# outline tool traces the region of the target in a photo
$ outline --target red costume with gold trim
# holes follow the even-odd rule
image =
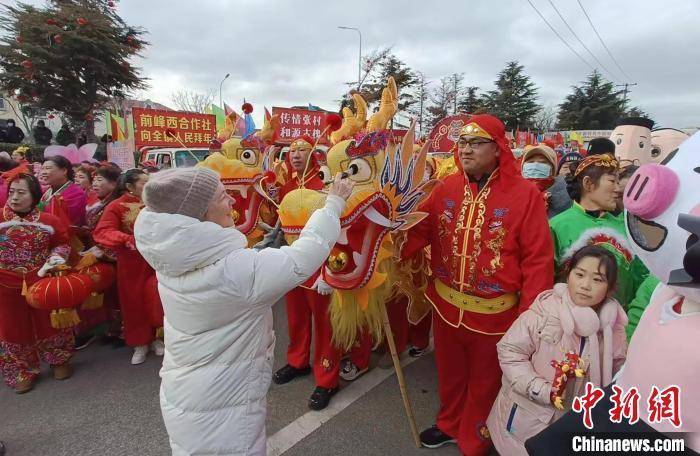
[[[495,344],[520,313],[528,308],[539,293],[552,287],[553,273],[553,249],[543,200],[537,188],[519,175],[511,152],[506,143],[503,124],[493,116],[477,115],[462,129],[462,135],[495,141],[499,148],[499,166],[482,185],[470,181],[463,172],[448,176],[434,190],[420,210],[430,214],[410,231],[402,252],[403,258],[409,258],[425,246],[430,245],[433,280],[429,282],[426,295],[433,304],[435,345],[441,408],[436,419],[439,430],[457,439],[462,452],[469,455],[486,454],[491,445],[485,422],[500,386],[501,374]]]
[[[124,338],[127,345],[134,347],[151,343],[155,339],[156,331],[163,326],[163,312],[157,289],[157,284],[154,271],[135,248],[133,229],[136,218],[144,205],[138,197],[125,193],[107,206],[93,233],[93,238],[98,245],[114,250],[117,255],[117,285],[124,326]]]
[[[74,341],[71,329],[54,329],[50,322],[50,311],[38,309],[29,306],[23,294],[23,287],[28,287],[38,280],[37,272],[50,256],[59,256],[67,259],[70,250],[67,227],[55,216],[35,210],[24,216],[17,215],[6,205],[0,212],[0,371],[7,385],[14,387],[19,382],[31,380],[38,375],[40,359],[54,366],[61,365],[69,361],[74,348]]]
[[[332,343],[333,334],[329,312],[332,295],[321,295],[313,288],[321,273],[321,269],[300,286],[289,292],[285,297],[290,341],[287,352],[287,363],[293,367],[300,369],[304,368],[310,364],[310,347],[313,321],[314,345],[313,370],[316,386],[327,388],[337,388],[339,381],[340,362],[343,352]],[[325,157],[321,152],[312,151],[308,168],[303,178],[299,172],[290,172],[287,180],[280,190],[280,202],[291,192],[302,187],[311,190],[322,190],[325,184],[318,173],[325,164]],[[353,360],[362,370],[369,365],[371,340],[367,335],[361,342],[362,349],[355,350],[350,354]],[[304,147],[310,150],[315,142],[307,136],[293,139],[291,147]],[[286,158],[286,170],[293,170],[288,154]]]

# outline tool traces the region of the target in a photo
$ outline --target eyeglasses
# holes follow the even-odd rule
[[[482,145],[486,144],[493,143],[493,141],[484,141],[474,140],[466,141],[468,140],[459,139],[457,143],[458,148],[464,148],[468,146],[470,149],[475,150],[479,149]]]

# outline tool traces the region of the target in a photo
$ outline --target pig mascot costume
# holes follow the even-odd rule
[[[624,194],[627,230],[634,252],[662,283],[657,286],[630,342],[626,363],[615,384],[625,393],[635,387],[639,395],[638,421],[633,424],[624,416],[618,424],[610,420],[612,387],[605,387],[605,396],[592,410],[593,432],[641,432],[665,434],[683,432],[673,438],[684,437],[686,454],[698,454],[700,447],[700,360],[698,353],[700,330],[700,132],[685,141],[660,164],[650,163],[641,166],[629,181]],[[530,455],[568,454],[572,447],[572,432],[581,433],[587,431],[582,422],[582,414],[571,412],[525,443]]]

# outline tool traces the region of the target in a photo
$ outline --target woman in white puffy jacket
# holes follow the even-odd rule
[[[287,292],[308,278],[327,258],[340,233],[339,217],[352,188],[352,182],[336,177],[324,207],[313,214],[297,241],[287,247],[257,251],[247,248],[246,237],[234,228],[231,216],[231,201],[215,172],[205,168],[188,168],[157,172],[146,186],[143,196],[146,206],[134,224],[137,249],[156,271],[165,315],[165,353],[161,375],[160,401],[165,425],[169,434],[173,455],[263,455],[266,451],[265,421],[266,411],[266,393],[270,383],[275,339],[273,330],[271,306]]]

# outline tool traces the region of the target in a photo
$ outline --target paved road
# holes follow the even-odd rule
[[[94,345],[74,357],[75,375],[69,381],[60,382],[53,380],[47,368],[34,391],[20,396],[5,388],[0,389],[0,438],[8,444],[8,456],[86,456],[90,455],[127,456],[164,456],[169,454],[168,438],[161,419],[158,398],[160,358],[150,355],[146,363],[138,366],[129,365],[131,350]],[[311,378],[300,379],[283,386],[273,385],[268,396],[267,430],[271,445],[285,449],[284,456],[333,455],[413,455],[434,456],[459,455],[455,446],[435,450],[417,449],[413,446],[395,375],[390,371],[376,368],[370,373],[343,389],[330,405],[342,409],[323,412],[310,412],[306,404],[314,386]],[[419,428],[432,425],[438,406],[434,358],[429,354],[407,366],[405,372]],[[274,309],[277,338],[275,368],[284,365],[287,340],[286,319],[283,305],[277,304]]]

